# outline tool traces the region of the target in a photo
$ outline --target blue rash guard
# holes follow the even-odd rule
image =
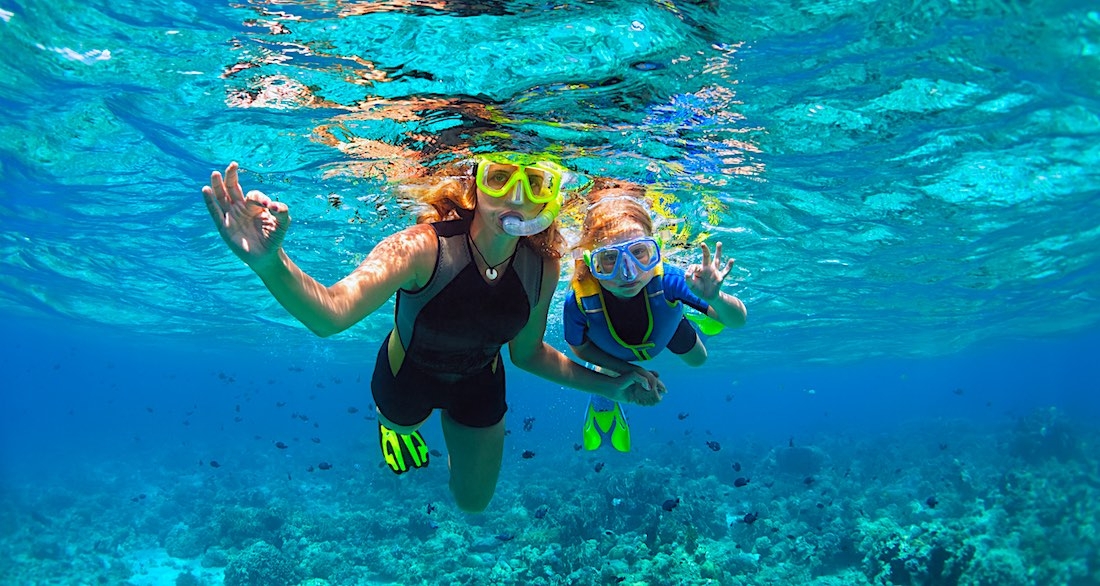
[[[682,269],[661,263],[655,270],[655,275],[642,291],[630,300],[620,300],[605,292],[597,280],[591,277],[572,283],[572,289],[564,305],[563,313],[564,335],[568,344],[579,347],[589,340],[606,353],[626,361],[645,360],[651,359],[668,346],[684,318],[683,303],[706,315],[709,305],[690,291]],[[616,313],[613,321],[607,306],[608,297],[616,304],[624,301],[636,308],[628,318]],[[632,328],[641,334],[631,337],[622,333]]]

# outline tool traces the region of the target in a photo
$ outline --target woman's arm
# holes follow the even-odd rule
[[[244,193],[238,179],[238,165],[234,162],[229,165],[224,175],[212,172],[210,184],[202,189],[207,208],[220,235],[233,253],[257,273],[279,303],[312,331],[322,336],[328,336],[344,330],[378,308],[399,289],[419,287],[430,277],[434,264],[437,241],[431,228],[425,225],[413,226],[385,239],[375,247],[355,271],[331,287],[323,286],[299,268],[282,250],[282,243],[291,221],[288,207],[258,191]]]
[[[557,259],[546,259],[544,263],[542,288],[539,302],[533,310],[528,322],[520,332],[509,344],[509,351],[513,363],[524,370],[558,384],[601,395],[612,400],[633,402],[645,405],[654,404],[660,400],[660,393],[656,391],[646,391],[643,387],[645,378],[629,371],[625,376],[614,377],[597,373],[571,360],[544,341],[548,311],[556,288],[561,265]]]
[[[287,311],[317,335],[325,337],[345,330],[376,310],[402,288],[415,289],[426,283],[433,269],[437,242],[434,231],[427,225],[416,225],[383,239],[354,271],[332,286],[326,287],[304,272],[281,249],[277,262],[253,268],[276,299]]]
[[[626,361],[614,356],[600,348],[591,341],[586,339],[582,345],[578,346],[570,345],[570,348],[577,357],[600,368],[600,371],[618,376],[624,373],[632,372],[646,379],[646,389],[657,389],[663,394],[666,390],[664,383],[659,380],[656,372],[647,369],[640,365]]]

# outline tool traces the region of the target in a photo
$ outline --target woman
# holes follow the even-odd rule
[[[689,266],[686,272],[675,266],[662,263],[660,238],[655,236],[652,218],[643,203],[646,191],[639,185],[601,179],[594,181],[578,247],[583,252],[576,263],[571,292],[565,302],[563,319],[565,339],[575,354],[601,372],[645,374],[645,370],[633,362],[649,360],[666,348],[691,366],[700,366],[706,359],[708,351],[684,312],[684,304],[700,314],[692,317],[708,326],[741,327],[747,320],[747,310],[739,298],[719,291],[733,264],[732,258],[723,268],[721,260],[722,243],[718,242],[713,259],[707,244],[702,244],[702,263]],[[598,448],[607,436],[615,448],[624,452],[630,449],[629,428],[620,406],[612,400],[596,397],[590,402],[583,431],[584,445],[590,450]]]
[[[543,341],[547,314],[560,270],[557,232],[553,222],[561,204],[561,167],[521,156],[483,156],[472,169],[446,171],[438,184],[423,190],[428,206],[416,224],[382,240],[353,272],[332,286],[323,286],[295,265],[280,246],[290,223],[288,207],[259,192],[242,193],[236,163],[229,164],[224,177],[215,171],[202,192],[220,234],[235,254],[254,270],[281,305],[313,332],[323,337],[339,333],[371,314],[396,294],[395,328],[381,345],[372,380],[372,392],[379,412],[380,434],[384,455],[395,472],[403,472],[409,459],[415,468],[426,464],[428,452],[416,432],[436,408],[442,410],[442,427],[449,454],[450,488],[460,509],[470,512],[484,511],[494,492],[503,458],[505,391],[500,349],[507,342],[513,364],[553,382],[621,400],[653,405],[660,400],[659,389],[646,390],[647,378],[637,375],[615,377],[595,373],[572,361]]]

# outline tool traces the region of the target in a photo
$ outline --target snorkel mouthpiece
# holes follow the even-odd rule
[[[514,216],[506,216],[502,219],[502,223],[504,231],[513,236],[531,236],[539,233],[547,229],[553,222],[560,211],[562,203],[562,197],[560,196],[546,204],[545,208],[536,217],[529,220],[522,220]]]

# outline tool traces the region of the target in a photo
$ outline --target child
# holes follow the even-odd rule
[[[661,240],[655,236],[653,222],[643,202],[646,194],[641,186],[597,179],[589,194],[589,205],[578,246],[584,257],[577,260],[570,293],[564,305],[564,335],[574,354],[596,370],[623,374],[632,373],[647,377],[654,386],[661,386],[651,373],[633,362],[649,360],[666,348],[691,366],[700,366],[707,358],[706,348],[683,311],[684,304],[724,326],[741,327],[747,319],[746,307],[737,297],[720,292],[722,282],[733,266],[732,258],[722,267],[720,241],[712,258],[707,244],[702,244],[702,263],[689,266],[686,270],[662,263]],[[588,407],[583,433],[585,448],[595,450],[608,435],[617,451],[630,451],[629,429],[618,402],[602,397],[593,396]]]

